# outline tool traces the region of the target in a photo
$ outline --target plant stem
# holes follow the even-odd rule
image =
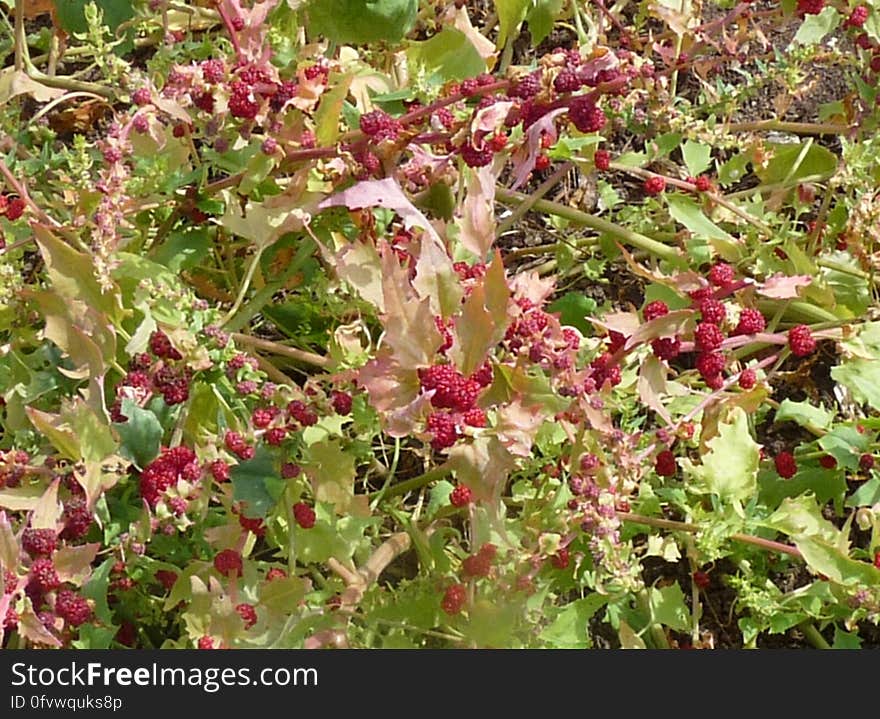
[[[732,132],[769,131],[785,132],[797,135],[834,135],[847,133],[851,128],[847,125],[828,123],[789,122],[772,119],[758,121],[734,123],[726,125],[726,131]]]
[[[436,480],[441,479],[450,474],[451,469],[445,466],[441,466],[428,471],[422,474],[407,480],[398,483],[388,488],[384,491],[383,498],[391,497],[401,495],[420,488]],[[373,493],[375,495],[383,492],[383,490]]]
[[[799,629],[803,632],[805,637],[810,644],[817,649],[828,650],[832,649],[832,648],[818,630],[812,622],[807,621],[799,625]]]
[[[664,244],[644,235],[632,231],[609,221],[556,202],[541,199],[533,202],[532,209],[538,211],[556,215],[576,224],[586,226],[599,232],[607,234],[627,244],[634,246],[668,262],[680,265],[683,261],[675,247]],[[496,199],[501,202],[523,203],[529,200],[529,195],[498,187],[496,191]]]
[[[650,517],[626,512],[617,512],[617,517],[622,521],[628,521],[658,528],[698,533],[703,530],[700,526],[695,524]],[[752,545],[766,550],[784,553],[799,559],[803,559],[801,552],[795,547],[779,542],[741,533],[735,533],[730,536],[732,540]]]
[[[234,332],[230,335],[234,341],[281,356],[285,356],[309,364],[324,368],[328,368],[333,363],[330,358],[296,348],[291,347],[267,340],[240,333]]]

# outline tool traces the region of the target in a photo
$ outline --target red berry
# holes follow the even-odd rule
[[[94,519],[92,513],[88,508],[84,499],[77,497],[72,497],[65,505],[63,515],[65,526],[61,533],[61,538],[69,540],[75,540],[84,537],[88,532]]]
[[[482,553],[470,556],[464,559],[462,563],[462,576],[466,578],[473,578],[486,577],[490,575],[492,561],[490,557]]]
[[[288,479],[292,479],[298,477],[301,473],[301,469],[299,465],[290,462],[282,463],[281,473],[283,478]]]
[[[766,326],[766,322],[764,316],[759,310],[751,308],[746,308],[741,311],[738,323],[732,334],[737,335],[753,334],[763,332]]]
[[[597,170],[602,171],[607,171],[610,166],[611,157],[609,151],[602,149],[597,149],[594,154],[594,163]]]
[[[720,287],[724,287],[732,284],[735,278],[735,269],[730,265],[723,262],[719,262],[712,266],[708,274],[708,278],[711,284]]]
[[[210,650],[214,649],[214,642],[211,637],[206,635],[199,638],[197,645],[199,650]]]
[[[699,303],[699,308],[703,321],[714,324],[719,326],[723,324],[726,319],[726,308],[720,301],[710,298],[708,298]]]
[[[740,372],[739,381],[739,386],[744,390],[750,390],[755,386],[757,379],[755,370],[748,368]]]
[[[710,377],[719,376],[723,371],[726,363],[724,355],[718,352],[706,352],[698,354],[695,364],[698,370],[704,380]]]
[[[156,330],[151,334],[149,342],[151,351],[154,355],[160,358],[164,358],[174,360],[180,360],[182,356],[173,346],[170,340],[166,334],[160,330]]]
[[[695,584],[701,589],[706,589],[710,586],[711,582],[709,575],[705,572],[697,570],[693,573],[692,578]]]
[[[376,109],[361,116],[359,124],[362,132],[369,137],[375,140],[379,141],[387,139],[395,139],[403,127],[400,122],[392,117],[382,110]]]
[[[473,492],[466,485],[457,485],[450,494],[450,503],[455,507],[463,507],[469,504],[473,499]]]
[[[660,359],[670,361],[676,358],[680,354],[681,340],[676,336],[671,338],[656,338],[650,342],[654,355]]]
[[[559,73],[554,80],[554,89],[559,93],[568,93],[577,91],[582,86],[582,82],[578,73],[574,68],[563,68]]]
[[[248,603],[241,603],[236,605],[235,610],[244,621],[245,629],[250,629],[257,621],[257,615],[255,607]]]
[[[281,579],[286,579],[288,575],[286,571],[278,567],[273,567],[266,573],[266,581],[273,581]]]
[[[784,451],[778,454],[774,459],[774,461],[777,473],[782,477],[787,479],[793,477],[797,472],[797,467],[795,458],[790,452]]]
[[[809,327],[802,324],[791,328],[788,333],[788,343],[793,355],[797,357],[804,357],[809,355],[816,350],[816,342]]]
[[[213,564],[217,571],[227,577],[233,577],[241,574],[243,564],[241,554],[233,549],[225,549],[218,553],[214,558]]]
[[[797,0],[797,13],[799,16],[810,15],[817,15],[821,13],[825,6],[825,0]]]
[[[432,448],[438,451],[451,447],[457,440],[459,436],[454,420],[450,414],[437,412],[428,416],[426,425],[427,431],[433,435],[431,442]]]
[[[595,100],[587,95],[582,95],[573,99],[570,103],[568,115],[571,121],[580,132],[587,133],[597,132],[605,126],[607,119],[605,114],[602,109],[595,104]]]
[[[652,196],[658,195],[664,192],[666,187],[666,181],[664,177],[656,175],[646,179],[643,185],[645,193]]]
[[[497,153],[504,149],[508,141],[508,135],[501,133],[496,133],[489,139],[488,143],[492,150]]]
[[[568,548],[559,548],[557,552],[551,559],[553,566],[558,569],[564,570],[569,566],[570,558],[570,554]]]
[[[453,584],[447,589],[441,602],[441,607],[446,614],[453,615],[458,614],[464,606],[467,596],[466,588],[461,584]]]
[[[491,146],[485,144],[481,149],[477,149],[471,142],[467,141],[459,148],[462,159],[468,167],[475,168],[487,166],[492,162],[494,155]]]
[[[151,93],[148,87],[141,87],[134,92],[131,97],[133,103],[139,106],[143,106],[149,104],[151,101]]]
[[[178,574],[169,570],[157,570],[155,574],[156,579],[161,583],[164,588],[168,591],[172,589],[178,578]]]
[[[206,82],[214,84],[222,82],[225,78],[226,70],[224,62],[219,59],[209,59],[204,61],[200,64],[202,75]]]
[[[875,552],[874,559],[873,563],[876,568],[880,569],[880,551],[876,551],[878,552]]]
[[[721,347],[724,339],[724,336],[718,326],[708,322],[703,322],[697,325],[694,335],[695,346],[698,352],[711,352]]]
[[[535,170],[542,171],[547,169],[551,166],[551,161],[549,157],[545,154],[541,154],[536,157],[535,162]]]
[[[859,28],[863,27],[869,16],[869,7],[861,5],[854,8],[845,22],[843,27],[848,27]]]
[[[314,527],[316,522],[316,514],[313,508],[304,502],[298,502],[292,507],[294,518],[299,526],[304,529],[310,529]]]
[[[92,611],[86,599],[80,595],[70,590],[65,589],[58,592],[55,602],[55,610],[57,614],[73,627],[79,626],[87,622],[92,617]]]
[[[835,457],[831,455],[826,454],[819,459],[819,463],[823,468],[828,469],[834,469],[837,465],[837,461]]]
[[[668,314],[669,310],[668,305],[664,302],[660,300],[649,302],[643,309],[644,320],[649,321]]]
[[[481,408],[473,408],[464,413],[463,418],[464,424],[472,427],[481,428],[486,426],[487,420],[485,413]]]
[[[40,529],[27,528],[23,531],[21,539],[22,547],[32,558],[51,555],[55,549],[57,544],[57,536],[55,530],[50,528]]]
[[[476,78],[467,78],[460,83],[460,93],[465,97],[470,97],[474,95],[481,85],[480,81]]]
[[[677,466],[673,452],[670,450],[664,450],[657,454],[655,462],[655,471],[658,475],[667,477],[676,475],[677,470]]]
[[[541,88],[541,74],[539,70],[530,74],[522,78],[515,83],[508,92],[509,96],[513,98],[517,98],[525,100],[533,97],[539,93]]]
[[[49,592],[55,590],[60,586],[61,582],[53,563],[51,559],[45,558],[41,558],[34,561],[30,568],[30,581],[40,592]]]
[[[875,461],[873,455],[865,453],[860,456],[859,465],[862,470],[866,472],[870,470],[874,467]]]
[[[348,415],[352,409],[352,397],[350,394],[343,392],[334,390],[332,393],[332,403],[335,413],[342,415]]]
[[[712,188],[712,184],[709,178],[705,175],[701,175],[696,178],[694,183],[697,191],[702,192],[709,192]]]
[[[9,200],[5,212],[6,217],[10,221],[14,221],[20,218],[23,214],[26,206],[24,201],[20,198],[17,197]]]

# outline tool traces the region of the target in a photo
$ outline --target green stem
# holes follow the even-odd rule
[[[808,621],[801,624],[799,628],[803,633],[808,642],[814,647],[818,649],[828,650],[832,648],[818,630],[813,623]]]
[[[394,485],[384,491],[383,498],[387,498],[402,495],[418,489],[436,480],[441,479],[450,474],[451,469],[445,466],[441,466],[428,471],[422,474]],[[376,494],[380,494],[384,490],[379,490]]]
[[[555,215],[576,224],[588,227],[598,232],[607,234],[624,243],[634,246],[668,262],[680,265],[683,261],[675,247],[663,244],[651,238],[606,220],[559,203],[541,199],[533,202],[532,209],[540,212],[544,212]],[[496,199],[501,202],[507,202],[519,204],[529,201],[529,195],[498,187],[496,191]]]

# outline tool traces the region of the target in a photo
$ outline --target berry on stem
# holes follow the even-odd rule
[[[788,479],[794,476],[797,472],[797,466],[795,458],[790,452],[784,451],[776,455],[774,462],[776,470],[780,477]]]
[[[801,324],[791,328],[788,333],[788,343],[793,355],[797,357],[804,357],[813,353],[816,348],[816,342],[809,326]]]

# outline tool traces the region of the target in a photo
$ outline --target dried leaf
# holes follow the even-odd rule
[[[668,394],[666,379],[668,369],[664,363],[654,355],[650,355],[642,362],[639,373],[638,386],[639,397],[646,405],[652,409],[668,424],[672,424],[671,416],[661,401],[661,397]]]
[[[536,405],[524,406],[518,398],[510,403],[500,408],[497,413],[498,419],[496,429],[497,435],[502,444],[511,455],[526,457],[530,456],[532,446],[539,429],[548,416],[543,407]]]
[[[20,553],[20,549],[19,544],[15,537],[11,524],[8,519],[6,512],[0,511],[0,565],[8,570],[12,571],[18,566]]]
[[[66,92],[62,89],[49,87],[32,79],[23,71],[16,71],[13,66],[0,70],[0,106],[4,105],[13,98],[19,95],[26,94],[31,96],[38,102],[45,103],[63,96]]]
[[[757,293],[769,298],[780,299],[788,299],[800,297],[799,288],[809,286],[812,282],[812,277],[809,275],[802,275],[788,276],[778,273],[766,279],[764,282],[757,285],[756,289]]]
[[[83,585],[91,574],[92,568],[91,566],[101,546],[99,542],[75,546],[66,546],[57,550],[52,557],[61,582],[69,582],[77,586]]]
[[[335,264],[337,275],[352,286],[364,300],[372,304],[381,312],[385,311],[383,291],[381,261],[374,245],[360,242],[353,242],[337,252],[335,258]]]
[[[495,240],[496,228],[494,207],[495,191],[498,169],[491,165],[475,169],[471,168],[466,172],[466,192],[459,216],[460,240],[465,249],[477,256],[479,260],[483,261]]]
[[[542,137],[546,135],[549,139],[551,144],[555,143],[557,136],[555,119],[569,110],[565,108],[559,108],[548,113],[533,123],[525,133],[525,140],[512,155],[514,181],[510,189],[515,190],[526,182],[534,168],[538,156],[542,151]]]
[[[31,517],[30,523],[33,528],[38,529],[50,529],[55,530],[59,519],[61,518],[63,511],[63,507],[58,500],[58,492],[60,479],[55,479],[46,490],[35,507]]]
[[[412,284],[421,298],[429,298],[432,312],[442,317],[448,317],[460,310],[463,291],[460,279],[446,250],[442,243],[432,235],[425,235],[422,239],[418,258],[416,264],[416,276]]]

